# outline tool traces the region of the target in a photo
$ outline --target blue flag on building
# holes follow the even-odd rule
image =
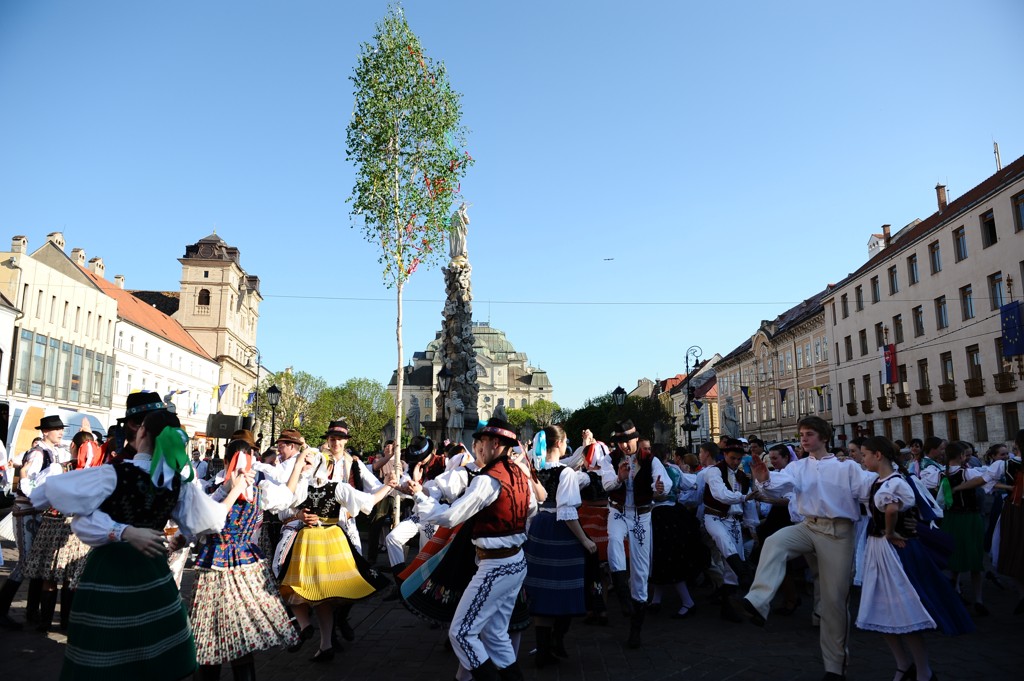
[[[252,405],[254,401],[256,395],[255,391],[251,391],[248,395],[246,402],[246,405]]]
[[[750,402],[749,386],[745,386],[741,385],[740,388],[741,392],[745,398],[747,402]]]
[[[1017,355],[1024,355],[1024,316],[1021,309],[1021,302],[1015,301],[1003,305],[1000,309],[1002,337],[1003,358],[1007,358]]]
[[[786,396],[788,389],[786,388],[780,388],[778,390],[780,398],[780,402],[785,402]]]

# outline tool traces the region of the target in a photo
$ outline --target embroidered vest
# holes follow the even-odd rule
[[[320,487],[309,486],[307,500],[303,506],[308,512],[319,516],[323,522],[328,519],[339,519],[340,505],[336,498],[337,482],[329,482]]]
[[[566,466],[559,466],[552,468],[544,469],[537,472],[538,479],[548,494],[541,506],[542,508],[553,509],[557,507],[557,491],[561,474]]]
[[[508,461],[507,457],[502,457],[487,465],[479,474],[491,476],[499,483],[500,489],[498,498],[490,505],[478,512],[473,528],[472,538],[512,536],[526,533],[526,523],[529,512],[530,490],[527,476],[520,467]]]
[[[727,489],[734,491],[741,491],[745,494],[749,492],[750,488],[750,480],[745,474],[742,469],[737,469],[734,473],[739,490],[730,485],[729,480],[729,469],[725,462],[723,461],[713,466],[719,470],[723,481]],[[731,505],[720,501],[713,496],[710,486],[706,484],[704,488],[703,497],[703,501],[705,512],[718,517],[727,517]]]
[[[651,459],[641,459],[638,453],[636,456],[637,468],[633,478],[633,494],[634,506],[639,507],[650,505],[654,495],[652,487],[653,481],[652,466]],[[615,489],[608,492],[608,496],[610,500],[621,506],[625,506],[626,494],[626,483]],[[616,471],[626,455],[616,448],[611,457],[612,468]]]
[[[870,517],[867,531],[870,536],[883,537],[885,533],[886,522],[884,510],[878,509],[873,500],[884,481],[875,481],[870,490],[869,503]],[[908,538],[916,537],[919,514],[917,506],[902,509],[898,513],[894,528],[895,532],[903,537]]]
[[[155,486],[152,482],[149,472],[129,462],[120,462],[113,465],[117,478],[116,486],[113,492],[99,507],[116,522],[159,531],[163,530],[180,495],[181,485],[180,477],[174,476],[171,490]]]

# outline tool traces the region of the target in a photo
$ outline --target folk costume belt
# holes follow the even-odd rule
[[[704,510],[705,514],[724,519],[729,518],[735,518],[737,519],[742,518],[742,514],[738,514],[730,513],[727,511],[721,511],[717,509],[714,509],[709,506],[705,506]]]
[[[479,560],[507,558],[516,555],[521,551],[521,547],[513,547],[492,549],[488,549],[480,547],[476,547],[476,553]]]
[[[609,506],[620,513],[625,513],[625,505],[611,500],[609,500]],[[638,515],[648,513],[652,510],[652,505],[649,504],[635,507],[635,510]]]

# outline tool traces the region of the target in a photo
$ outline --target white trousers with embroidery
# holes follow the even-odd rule
[[[738,554],[741,560],[745,559],[744,545],[742,539],[742,529],[740,519],[731,517],[721,518],[705,513],[704,520],[704,526],[722,559],[723,569],[723,583],[729,585],[739,585],[737,576],[730,566],[724,560],[734,554]]]
[[[418,516],[415,515],[400,522],[387,536],[385,540],[389,561],[392,567],[404,563],[406,559],[404,547],[418,531],[421,551],[436,531],[436,525],[424,524],[417,522]]]
[[[462,596],[449,629],[449,638],[461,665],[470,670],[477,668],[490,658],[499,669],[512,665],[516,660],[516,652],[511,642],[508,629],[515,602],[525,579],[527,567],[524,551],[520,551],[513,556],[497,559],[487,559],[479,561],[477,571]]]
[[[625,550],[625,541],[629,542],[630,589],[633,600],[646,603],[648,597],[647,586],[651,563],[652,530],[650,512],[637,514],[634,508],[628,507],[622,513],[609,506],[607,527],[608,531],[608,560],[610,569],[614,572],[627,570]]]

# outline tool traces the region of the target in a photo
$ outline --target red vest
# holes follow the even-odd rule
[[[703,501],[706,513],[723,518],[728,516],[731,504],[724,503],[716,499],[712,494],[710,485],[705,485],[703,496]],[[717,464],[715,467],[720,471],[722,479],[727,489],[734,491],[742,491],[748,494],[750,487],[750,481],[741,468],[734,471],[737,484],[740,489],[736,490],[731,487],[729,483],[729,469],[724,461]]]
[[[472,534],[473,538],[510,536],[518,534],[525,534],[531,495],[528,478],[520,467],[510,462],[504,456],[491,463],[482,470],[480,474],[490,476],[500,484],[499,496],[493,503],[478,512]]]

